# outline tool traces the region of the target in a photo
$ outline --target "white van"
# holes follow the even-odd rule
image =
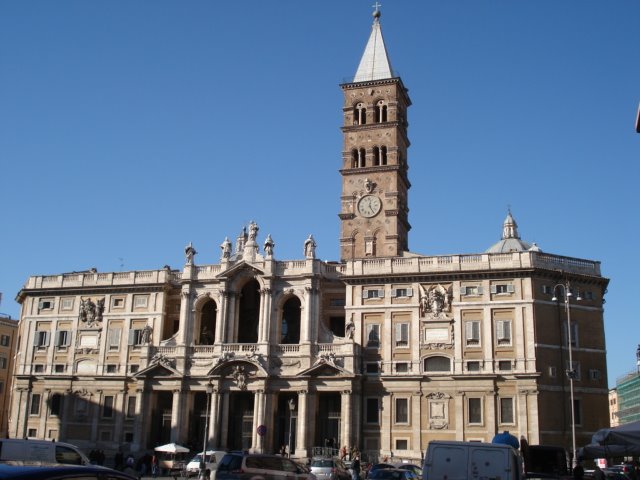
[[[215,480],[215,474],[218,464],[227,452],[225,451],[211,450],[207,450],[205,460],[205,470],[210,470],[210,479]],[[202,452],[200,452],[190,460],[186,467],[187,472],[189,476],[196,475],[200,472],[200,463],[202,460]]]
[[[75,446],[71,444],[59,442],[43,440],[21,439],[0,439],[0,461],[11,461],[34,462],[55,463],[79,465],[89,465],[90,462],[86,455]]]
[[[423,479],[435,480],[445,478],[449,480],[486,479],[517,480],[524,478],[522,458],[518,451],[508,445],[477,442],[449,441],[431,441],[428,446],[423,467]]]

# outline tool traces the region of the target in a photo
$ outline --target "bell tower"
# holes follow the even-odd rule
[[[343,115],[343,150],[341,211],[339,215],[341,222],[340,255],[342,261],[368,257],[397,257],[408,251],[408,233],[411,227],[408,221],[408,192],[410,185],[408,178],[407,151],[410,144],[407,135],[406,111],[411,104],[408,93],[400,78],[394,75],[387,54],[381,30],[380,21],[381,12],[376,4],[371,34],[353,81],[341,85],[344,94]]]

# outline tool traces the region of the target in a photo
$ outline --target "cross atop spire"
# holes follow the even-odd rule
[[[381,7],[381,4],[376,1],[377,2],[373,5],[371,6],[374,8],[374,12],[373,15],[377,22],[381,14],[379,7]]]

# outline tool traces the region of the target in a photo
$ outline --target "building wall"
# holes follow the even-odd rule
[[[4,438],[7,434],[8,424],[8,412],[12,388],[12,376],[14,361],[16,350],[18,322],[10,318],[0,317],[0,436]]]

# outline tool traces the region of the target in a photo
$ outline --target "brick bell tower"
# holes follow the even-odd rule
[[[410,144],[407,135],[406,112],[411,103],[401,79],[393,74],[381,32],[380,20],[381,12],[376,6],[371,34],[353,81],[341,85],[344,95],[343,153],[341,211],[339,215],[341,222],[340,255],[343,261],[359,258],[398,257],[408,250],[408,233],[411,227],[408,221],[408,192],[410,185],[408,178],[407,150]]]

